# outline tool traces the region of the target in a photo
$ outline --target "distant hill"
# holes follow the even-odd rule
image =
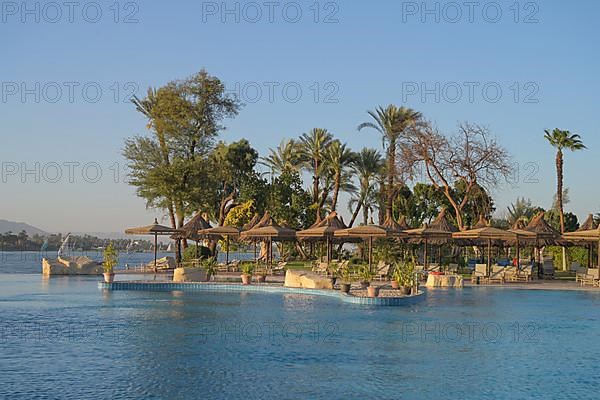
[[[24,230],[31,236],[36,234],[41,235],[48,235],[48,233],[40,229],[25,223],[5,220],[0,219],[0,233],[6,233],[10,231],[15,234],[16,234]]]

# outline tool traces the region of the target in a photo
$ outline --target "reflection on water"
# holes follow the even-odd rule
[[[428,292],[424,302],[407,307],[367,308],[315,296],[254,293],[112,292],[97,290],[98,277],[68,277],[44,279],[37,275],[3,274],[0,281],[0,341],[1,351],[0,398],[80,398],[235,399],[393,398],[414,399],[432,398],[467,399],[561,398],[566,393],[575,399],[594,398],[598,380],[596,362],[600,349],[600,293],[530,291],[484,288]]]
[[[56,252],[22,251],[0,251],[0,273],[41,273],[42,258],[56,259]],[[130,268],[151,262],[154,256],[152,252],[131,253],[119,252],[119,268],[124,268],[127,264]],[[103,252],[98,250],[73,252],[68,255],[72,256],[86,256],[96,261],[101,261],[103,258]],[[237,252],[230,254],[230,259],[249,260],[254,258],[253,253]],[[157,258],[168,257],[174,257],[174,253],[159,252]],[[220,262],[224,262],[225,258],[225,254],[219,253],[218,257]]]

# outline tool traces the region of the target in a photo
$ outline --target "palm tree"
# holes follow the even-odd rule
[[[384,165],[381,154],[377,150],[369,148],[363,148],[356,156],[352,168],[358,178],[359,186],[357,195],[350,200],[349,207],[352,210],[355,206],[350,223],[350,227],[354,223],[362,207],[363,210],[363,223],[367,223],[369,212],[372,212],[373,207],[377,202],[378,195],[377,184],[377,178],[382,172]]]
[[[320,182],[322,178],[327,170],[325,163],[326,155],[326,150],[333,140],[333,136],[326,129],[318,128],[314,128],[310,132],[302,134],[298,145],[299,153],[305,169],[312,174],[312,196],[313,204],[317,205],[317,221],[321,220],[320,209]]]
[[[517,221],[523,221],[526,225],[531,218],[536,214],[536,209],[532,204],[531,200],[527,198],[523,197],[521,198],[517,198],[516,202],[507,207],[508,213],[507,220],[510,226],[516,225]]]
[[[561,233],[564,234],[565,228],[564,216],[563,191],[563,178],[564,168],[563,149],[574,151],[585,149],[586,147],[583,143],[579,134],[572,134],[567,130],[554,129],[553,131],[545,130],[545,138],[553,147],[557,149],[556,160],[557,184],[556,201],[559,212]],[[566,260],[566,248],[563,246],[562,253],[563,270],[566,270],[567,261]]]
[[[361,123],[358,127],[359,131],[365,128],[371,128],[381,133],[384,149],[387,148],[386,169],[387,179],[386,218],[392,216],[393,202],[395,196],[396,190],[394,183],[396,175],[396,158],[397,148],[400,140],[410,127],[414,125],[422,117],[421,113],[408,108],[389,105],[387,108],[379,107],[374,111],[367,111],[373,121]]]
[[[295,171],[299,170],[298,163],[299,156],[298,153],[298,144],[295,140],[291,139],[289,140],[284,140],[278,145],[276,149],[269,148],[269,155],[262,158],[261,164],[267,166],[274,173],[282,174],[285,171]]]
[[[557,129],[552,130],[554,131],[545,130],[545,138],[553,147],[557,149],[556,159],[557,185],[556,199],[558,208],[560,215],[560,221],[561,233],[564,233],[565,226],[564,221],[563,198],[563,174],[564,168],[563,149],[574,151],[585,149],[586,147],[583,143],[579,134],[572,134],[568,131]]]
[[[331,211],[336,211],[338,200],[340,190],[347,191],[353,187],[351,183],[351,175],[349,171],[356,158],[356,154],[348,148],[347,144],[343,144],[338,140],[334,140],[329,146],[326,152],[326,163],[333,182],[333,194],[331,207]]]

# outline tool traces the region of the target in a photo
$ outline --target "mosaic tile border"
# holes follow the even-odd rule
[[[295,288],[291,288],[268,284],[254,284],[246,286],[239,284],[205,283],[183,283],[161,282],[118,281],[110,283],[98,282],[98,288],[103,290],[120,291],[174,291],[195,292],[204,291],[227,292],[254,292],[288,294],[301,294],[331,297],[340,299],[344,302],[353,304],[373,306],[400,306],[413,304],[424,299],[424,292],[420,291],[418,295],[403,297],[382,297],[372,298],[351,296],[337,291],[313,289]]]

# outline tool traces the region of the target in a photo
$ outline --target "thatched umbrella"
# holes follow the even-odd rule
[[[409,229],[404,219],[402,219],[403,224],[401,224],[395,220],[389,215],[381,226],[387,233],[387,237],[401,237],[406,236],[405,231]]]
[[[593,256],[591,243],[598,242],[598,255],[600,258],[600,226],[594,229],[580,230],[573,232],[563,234],[563,238],[570,241],[590,243],[589,247],[588,260],[588,267],[591,267],[591,260]]]
[[[446,216],[446,210],[444,208],[430,225],[424,224],[422,228],[410,229],[404,232],[408,235],[410,243],[415,243],[424,244],[424,256],[425,268],[428,268],[427,251],[428,244],[435,244],[440,246],[452,241],[452,235],[454,232],[458,232],[458,228],[449,222]],[[440,248],[440,255],[441,253],[441,246]]]
[[[217,239],[223,235],[226,239],[226,266],[229,262],[229,249],[230,237],[232,236],[236,237],[239,236],[240,232],[239,228],[228,226],[217,226],[214,227],[198,231],[198,234],[208,236],[214,239]]]
[[[524,231],[519,232],[503,230],[498,228],[492,227],[488,225],[488,226],[481,227],[465,231],[452,233],[452,237],[455,239],[460,239],[480,241],[487,241],[487,260],[486,275],[489,275],[491,266],[491,249],[493,241],[499,241],[503,242],[516,241],[518,250],[519,237],[527,237],[531,238],[534,234],[530,232]]]
[[[598,228],[598,224],[597,224],[593,214],[589,214],[588,216],[582,225],[577,230],[577,232],[579,232],[597,229]]]
[[[178,240],[192,240],[196,242],[196,258],[198,258],[198,245],[199,241],[207,237],[206,235],[200,235],[198,232],[203,230],[210,229],[211,225],[204,219],[200,212],[198,213],[179,229],[181,232],[176,233],[170,237],[171,239]]]
[[[587,218],[577,231],[578,232],[586,231],[591,230],[598,228],[598,224],[597,224],[593,214],[589,214]],[[592,243],[587,244],[588,252],[588,268],[591,268],[591,266],[593,255],[593,247]]]
[[[281,226],[275,222],[268,212],[266,212],[262,219],[252,228],[241,233],[241,238],[256,239],[265,239],[268,241],[267,260],[267,264],[271,265],[273,260],[272,247],[273,240],[274,241],[294,240],[296,235],[296,230]]]
[[[181,233],[180,229],[177,229],[161,225],[159,225],[156,217],[153,224],[145,226],[130,228],[126,229],[125,232],[126,234],[137,235],[154,235],[154,268],[156,271],[157,263],[157,239],[158,235],[170,235],[174,233]]]
[[[296,232],[296,237],[303,239],[321,239],[326,241],[327,247],[327,262],[329,263],[331,259],[332,246],[331,245],[334,233],[339,230],[345,229],[348,227],[338,217],[336,212],[331,212],[325,219],[309,228],[308,229]]]
[[[368,260],[369,270],[372,266],[372,252],[373,238],[378,238],[391,236],[389,232],[385,228],[375,225],[361,225],[355,227],[344,229],[339,230],[335,231],[334,236],[344,238],[360,238],[364,240],[368,240],[369,245]]]
[[[523,230],[536,234],[535,237],[528,238],[524,240],[525,243],[534,246],[537,255],[536,260],[539,266],[542,262],[539,248],[551,245],[562,245],[566,244],[561,239],[561,234],[547,223],[544,218],[545,212],[540,212],[532,218],[528,225]]]

